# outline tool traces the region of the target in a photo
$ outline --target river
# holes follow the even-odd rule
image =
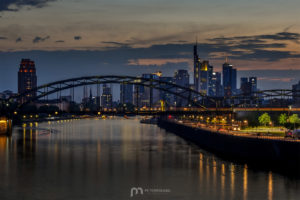
[[[20,199],[63,200],[70,199],[74,200],[93,199],[113,200],[132,199],[170,199],[205,200],[214,199],[218,200],[237,199],[251,200],[264,199],[268,200],[277,199],[300,199],[300,179],[288,177],[271,171],[258,170],[239,164],[224,160],[154,125],[144,124],[139,124],[139,118],[132,118],[128,119],[116,117],[111,119],[94,119],[68,120],[53,122],[34,123],[25,127],[14,127],[12,136],[0,136],[0,200]]]

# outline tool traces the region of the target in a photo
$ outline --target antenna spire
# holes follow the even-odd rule
[[[226,53],[225,54],[225,63],[228,63],[228,57]]]

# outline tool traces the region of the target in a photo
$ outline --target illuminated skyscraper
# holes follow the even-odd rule
[[[28,91],[36,87],[37,87],[37,81],[36,70],[34,61],[32,61],[29,59],[22,59],[18,73],[18,93],[20,94]],[[36,92],[32,92],[25,95],[27,96],[23,98],[22,97],[21,102],[27,101],[26,100],[36,96]]]
[[[198,50],[197,41],[196,44],[195,43],[193,51],[194,55],[194,86],[195,90],[199,92],[200,90],[200,70],[201,66],[200,59],[198,55]]]
[[[140,107],[151,107],[155,105],[153,104],[159,103],[159,90],[155,89],[151,87],[141,86],[143,85],[137,85],[135,88],[135,92],[134,96],[135,100],[135,105],[139,104],[137,105]],[[142,74],[142,78],[149,79],[158,80],[159,78],[159,74],[161,73],[154,73],[150,74]]]
[[[223,79],[224,95],[225,97],[229,97],[233,95],[235,93],[237,86],[237,70],[233,68],[233,66],[226,62],[223,65]]]
[[[217,72],[212,72],[212,75],[211,80],[209,77],[209,90],[208,94],[209,96],[218,97],[222,96],[222,92],[221,77],[221,73]]]
[[[103,91],[101,97],[101,106],[104,108],[112,108],[112,95],[111,88],[109,87],[105,84],[103,84]]]
[[[174,101],[174,95],[164,91],[160,91],[160,100],[161,100],[165,101],[167,105],[173,105]],[[159,77],[159,80],[165,82],[170,83],[174,83],[174,78],[172,77]],[[160,87],[165,89],[173,90],[171,89],[169,88],[171,87],[165,84],[161,84]],[[175,89],[173,89],[174,93],[175,91]]]
[[[178,70],[175,72],[174,79],[174,83],[177,85],[184,87],[189,88],[189,75],[187,70]],[[175,101],[176,106],[186,106],[187,102],[187,101],[182,98],[175,96]],[[177,94],[178,93],[182,92],[182,90],[178,88],[177,90]]]
[[[209,65],[209,61],[202,61],[204,62],[200,63],[200,88],[199,92],[200,92],[205,95],[208,95],[212,83],[211,82],[212,80],[213,66]]]
[[[249,81],[251,85],[251,90],[252,92],[256,92],[257,90],[257,77],[249,77]]]

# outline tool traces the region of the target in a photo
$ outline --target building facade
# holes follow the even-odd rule
[[[37,81],[36,70],[34,61],[33,61],[29,59],[22,59],[20,65],[18,73],[18,94],[22,94],[22,93],[30,91],[32,89],[37,87]],[[29,92],[31,93],[27,93],[25,97],[24,97],[20,100],[22,103],[29,99],[34,97],[36,96],[36,92]]]
[[[194,46],[193,50],[194,60],[194,89],[199,92],[200,92],[200,72],[201,66],[202,64],[198,54],[198,49],[197,42]]]
[[[223,65],[223,80],[224,96],[227,97],[231,97],[236,92],[237,86],[237,70],[233,68],[233,66],[226,62]]]
[[[133,104],[133,85],[131,84],[127,84],[124,83],[120,84],[120,101],[123,105],[124,104],[128,103]]]
[[[111,87],[107,87],[109,86],[105,84],[103,84],[103,91],[101,97],[101,106],[104,108],[112,108],[112,94]]]
[[[170,106],[174,104],[175,98],[174,100],[174,95],[167,92],[161,90],[160,93],[160,100],[163,100],[166,104],[166,105]],[[165,82],[170,83],[174,83],[174,78],[172,77],[159,77],[159,80]],[[161,84],[160,87],[162,88],[169,89],[171,87],[165,84]],[[174,91],[175,93],[175,88]]]
[[[189,86],[189,75],[187,70],[186,70],[180,69],[182,70],[177,70],[174,75],[174,83],[177,85],[188,88]],[[175,96],[175,103],[174,101],[175,106],[186,106],[188,102],[182,98]],[[183,90],[178,88],[176,92],[178,93],[183,92],[181,91]],[[186,95],[188,95],[187,93]]]
[[[292,85],[293,102],[295,104],[298,106],[300,105],[300,81],[296,84]]]

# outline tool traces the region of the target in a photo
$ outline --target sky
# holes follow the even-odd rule
[[[105,75],[109,74],[128,75],[139,75],[143,73],[149,73],[161,70],[165,76],[172,76],[176,69],[187,69],[192,77],[193,60],[192,49],[197,37],[199,54],[201,59],[210,61],[216,71],[220,71],[226,55],[230,61],[238,70],[238,76],[258,76],[258,86],[263,89],[291,88],[291,85],[299,81],[300,69],[300,0],[184,0],[78,0],[0,0],[0,91],[7,89],[17,91],[17,71],[21,58],[32,58],[36,63],[38,78],[38,84],[46,83],[65,78],[78,77],[84,75]]]

